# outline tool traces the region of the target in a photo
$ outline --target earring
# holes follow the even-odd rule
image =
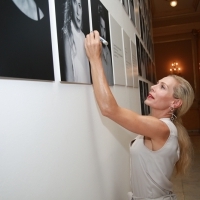
[[[171,117],[170,118],[172,122],[173,122],[175,118],[177,118],[175,114],[172,112],[174,112],[174,108],[173,107],[169,107],[169,108],[171,112],[168,114],[171,114]]]

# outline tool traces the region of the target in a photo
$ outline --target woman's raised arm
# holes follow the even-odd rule
[[[162,140],[166,140],[169,134],[169,130],[167,126],[160,120],[154,117],[148,116],[143,116],[132,111],[121,107],[118,105],[110,89],[104,74],[103,68],[101,60],[101,50],[102,46],[99,38],[99,34],[96,30],[87,35],[85,41],[85,46],[87,55],[91,65],[91,69],[93,84],[94,91],[97,102],[102,114],[107,117],[114,121],[123,127],[129,130],[129,131],[144,135],[153,139]]]

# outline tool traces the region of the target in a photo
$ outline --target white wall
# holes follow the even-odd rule
[[[33,81],[27,80],[0,79],[0,200],[65,200],[123,200],[127,198],[127,193],[129,190],[129,143],[136,135],[127,131],[110,120],[101,115],[94,98],[92,85],[68,84],[60,83],[60,77],[55,19],[54,0],[49,0],[50,5],[53,53],[54,58],[55,78],[54,82]],[[139,92],[138,88],[127,87],[123,86],[114,86],[110,88],[120,105],[140,113]],[[133,37],[133,33],[135,30],[118,0],[101,0],[104,4],[118,22],[125,30],[129,37]]]

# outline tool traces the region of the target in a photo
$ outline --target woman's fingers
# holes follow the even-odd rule
[[[85,47],[87,55],[89,59],[100,57],[101,51],[101,43],[99,38],[99,34],[98,31],[94,31],[90,33],[86,36],[85,41]]]

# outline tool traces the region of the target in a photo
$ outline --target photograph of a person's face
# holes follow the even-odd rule
[[[113,70],[111,53],[110,38],[110,29],[109,20],[108,11],[102,3],[98,0],[92,0],[91,3],[92,21],[93,30],[95,30],[99,31],[100,36],[104,38],[107,42],[108,40],[108,45],[106,45],[102,44],[102,52],[101,56],[102,58],[102,62],[106,78],[109,85],[111,86],[114,84],[113,77]]]
[[[84,45],[85,36],[90,32],[89,21],[88,5],[88,1],[80,0],[56,0],[55,3],[56,13],[57,31],[58,39],[59,57],[60,61],[61,81],[76,83],[91,84],[91,79],[89,63],[86,53]]]
[[[1,46],[0,51],[0,76],[4,77],[25,79],[50,80],[50,81],[54,80],[53,59],[52,54],[51,35],[50,28],[49,9],[48,0],[13,0],[7,1],[0,1],[0,42]]]

